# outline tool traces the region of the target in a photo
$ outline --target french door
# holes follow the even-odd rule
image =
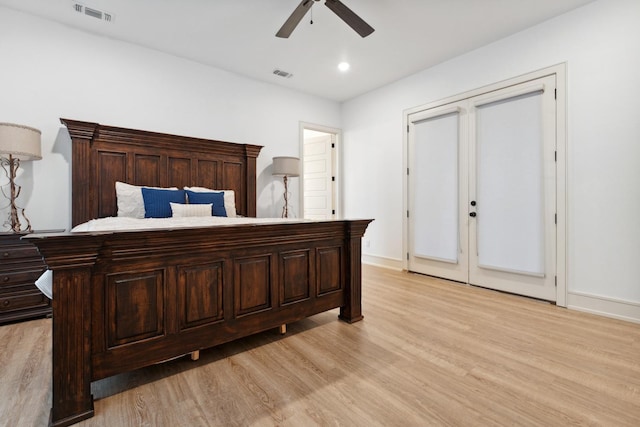
[[[410,114],[408,118],[408,196],[409,270],[485,287],[552,301],[556,301],[556,230],[555,226],[556,198],[556,130],[555,75],[534,80]]]

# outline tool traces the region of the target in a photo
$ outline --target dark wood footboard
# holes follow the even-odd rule
[[[53,400],[50,425],[57,426],[71,425],[93,415],[92,381],[135,369],[282,325],[340,306],[340,319],[349,322],[361,321],[361,238],[370,220],[337,221],[309,222],[109,233],[81,233],[54,235],[32,235],[27,238],[38,247],[49,269],[53,270]]]

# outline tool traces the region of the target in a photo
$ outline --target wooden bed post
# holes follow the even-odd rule
[[[262,147],[261,146],[249,145],[245,145],[247,166],[246,169],[246,183],[255,183],[257,178],[256,173],[256,169],[257,157]],[[246,185],[246,197],[247,217],[256,217],[257,213],[256,202],[257,204],[257,193],[255,185]]]
[[[71,425],[93,416],[94,412],[91,390],[92,373],[91,364],[91,274],[98,255],[98,251],[103,242],[100,236],[74,243],[69,241],[69,236],[65,242],[55,235],[29,235],[27,238],[36,245],[46,261],[48,268],[53,271],[53,291],[52,310],[53,314],[52,353],[52,407],[50,415],[49,425],[58,427]]]
[[[89,268],[54,271],[53,293],[55,297],[52,301],[53,313],[53,325],[52,372],[53,376],[52,393],[52,406],[49,423],[50,426],[66,426],[94,416],[93,399],[91,392],[90,327],[91,310],[90,303],[90,285],[91,272]],[[60,310],[69,304],[75,305],[78,310]],[[63,294],[66,301],[61,298]]]
[[[339,318],[349,323],[353,323],[363,319],[361,303],[361,241],[367,227],[371,220],[361,220],[359,221],[350,221],[345,223],[346,229],[346,240],[345,245],[347,250],[346,259],[346,271],[345,304],[340,309]]]
[[[93,212],[98,211],[97,200],[93,195],[90,183],[96,180],[91,176],[86,175],[95,172],[95,168],[91,167],[91,144],[95,137],[99,125],[96,123],[81,122],[67,119],[60,119],[62,124],[66,126],[75,143],[72,153],[72,200],[84,200],[83,204],[73,204],[72,209],[72,227],[95,218]]]

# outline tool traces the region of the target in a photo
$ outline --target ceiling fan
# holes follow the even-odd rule
[[[326,0],[325,5],[330,9],[348,25],[358,33],[363,38],[374,32],[373,28],[339,0]],[[284,38],[288,38],[302,19],[311,8],[314,2],[319,0],[303,0],[288,18],[280,29],[276,34],[277,37]]]

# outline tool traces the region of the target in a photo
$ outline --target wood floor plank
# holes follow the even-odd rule
[[[640,325],[559,308],[543,302],[413,274],[363,266],[363,321],[351,325],[337,320],[337,309],[287,326],[287,335],[280,335],[276,329],[200,352],[199,361],[183,358],[98,381],[91,386],[95,399],[95,417],[77,424],[84,427],[111,426],[419,426],[432,425],[461,426],[563,426],[567,425],[640,426]],[[51,320],[44,319],[0,326],[0,426],[46,426],[51,402]]]

